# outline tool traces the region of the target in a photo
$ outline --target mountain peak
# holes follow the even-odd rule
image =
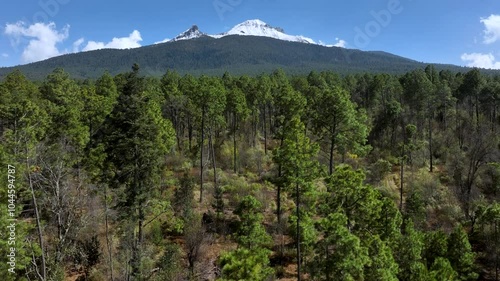
[[[193,26],[184,32],[180,34],[171,41],[174,41],[185,40],[197,38],[204,36],[206,36],[206,34],[200,31],[197,25],[193,25]]]
[[[273,29],[279,32],[284,33],[286,32],[281,28],[279,27],[273,27],[265,22],[261,20],[257,19],[252,19],[254,20],[248,20],[237,25],[232,29],[244,27],[248,27],[264,29]]]
[[[268,24],[263,21],[259,19],[254,19],[250,20],[246,20],[245,22],[239,24],[249,24],[262,25],[266,25]]]
[[[227,32],[214,35],[209,35],[200,31],[197,25],[193,25],[193,26],[170,41],[188,40],[206,36],[214,38],[219,38],[231,35],[256,36],[264,37],[268,37],[280,40],[312,44],[317,44],[311,39],[303,36],[287,35],[283,29],[279,27],[274,27],[259,19],[253,19],[251,20],[247,20],[234,26],[232,29]]]
[[[269,37],[281,40],[297,42],[316,44],[312,39],[306,37],[300,36],[289,35],[285,33],[283,29],[278,27],[273,27],[261,20],[257,19],[248,20],[237,25],[227,32],[218,36],[220,37],[228,35],[243,35],[258,36]]]

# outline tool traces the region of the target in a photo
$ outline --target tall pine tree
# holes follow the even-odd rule
[[[115,188],[124,188],[124,197],[118,208],[136,224],[138,231],[135,235],[135,243],[132,253],[132,273],[136,278],[141,279],[141,253],[144,236],[144,224],[148,201],[153,195],[159,184],[160,174],[164,166],[164,158],[175,142],[175,133],[170,122],[163,119],[159,105],[146,92],[143,78],[139,76],[139,65],[133,65],[133,71],[126,75],[126,81],[117,103],[110,116],[105,122],[102,140],[104,144],[106,157],[105,161],[112,172],[110,185]]]

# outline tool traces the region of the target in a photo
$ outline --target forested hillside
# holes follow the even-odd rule
[[[342,76],[332,72],[311,72],[307,75],[288,76],[281,70],[253,77],[228,73],[221,76],[196,76],[169,71],[157,78],[145,75],[136,63],[130,70],[113,76],[107,73],[94,80],[75,80],[63,69],[56,69],[40,81],[29,81],[20,70],[11,72],[0,83],[0,129],[1,197],[0,228],[4,230],[15,224],[15,232],[0,232],[1,273],[5,280],[440,280],[500,280],[500,114],[500,76],[486,76],[476,68],[462,74],[430,67],[401,74],[359,74]],[[15,263],[12,267],[11,248],[15,248]]]
[[[21,70],[30,80],[42,80],[56,68],[63,68],[74,79],[96,79],[107,71],[112,75],[116,75],[128,71],[130,65],[137,63],[141,66],[141,70],[144,75],[160,77],[169,69],[174,69],[182,74],[221,76],[224,72],[228,71],[234,75],[257,75],[263,72],[271,74],[274,69],[282,68],[287,74],[306,75],[311,71],[333,70],[338,73],[345,74],[362,72],[400,74],[419,68],[425,69],[426,64],[384,52],[374,52],[285,41],[271,38],[255,36],[239,36],[233,35],[217,39],[206,37],[165,43],[124,50],[114,49],[105,49],[64,55],[33,63],[14,67],[0,68],[0,79],[15,70]],[[469,71],[464,67],[449,65],[436,65],[437,70],[450,69],[456,71]],[[484,72],[499,73],[495,70],[482,70]]]

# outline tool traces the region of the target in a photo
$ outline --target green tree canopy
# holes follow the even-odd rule
[[[369,264],[370,260],[368,256],[368,249],[362,246],[359,238],[351,233],[347,227],[347,217],[341,213],[332,213],[320,221],[320,229],[325,236],[319,243],[318,248],[320,249],[318,252],[317,263],[322,274],[320,280],[364,280],[364,266]]]
[[[238,249],[222,255],[220,259],[220,265],[222,269],[220,281],[235,281],[266,280],[274,274],[273,269],[269,267],[269,257],[270,251],[265,249],[254,249],[254,250],[243,248]]]
[[[241,201],[234,212],[240,219],[237,230],[235,234],[235,238],[239,245],[248,249],[261,248],[266,248],[272,246],[272,238],[266,231],[262,223],[263,223],[264,218],[261,213],[262,209],[262,205],[254,196],[246,196]]]
[[[448,242],[448,253],[447,255],[451,265],[458,274],[458,278],[461,280],[477,280],[478,275],[475,271],[475,264],[474,266],[475,255],[472,250],[467,234],[462,227],[463,226],[458,225],[450,235]]]

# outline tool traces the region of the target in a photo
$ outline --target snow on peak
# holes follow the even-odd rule
[[[258,36],[269,37],[281,40],[315,44],[315,43],[312,39],[302,36],[298,36],[290,35],[286,34],[282,28],[273,27],[266,23],[258,19],[248,20],[233,27],[232,29],[225,33],[221,34],[215,37],[221,37],[229,35],[237,35]]]
[[[254,25],[258,26],[262,25],[266,25],[268,24],[259,19],[254,19],[252,20],[248,20],[244,22],[239,24],[240,25]]]
[[[200,31],[197,25],[193,25],[192,27],[171,40],[166,39],[156,43],[170,42],[182,40],[187,40],[206,36],[214,38],[219,38],[231,35],[252,36],[257,36],[268,37],[280,40],[320,45],[330,47],[321,42],[317,43],[310,38],[299,35],[289,35],[281,28],[272,26],[259,19],[253,19],[238,24],[228,31],[227,32],[214,35],[209,35]],[[345,47],[344,41],[342,46],[337,44],[331,46],[336,46]]]
[[[201,37],[206,35],[206,34],[200,31],[197,25],[193,25],[191,28],[180,34],[171,41],[187,40]]]
[[[253,19],[255,20],[248,20],[244,22],[237,25],[230,30],[235,31],[240,31],[245,28],[255,30],[273,29],[277,31],[284,33],[284,30],[280,28],[276,28],[271,26],[264,22],[258,19]]]

